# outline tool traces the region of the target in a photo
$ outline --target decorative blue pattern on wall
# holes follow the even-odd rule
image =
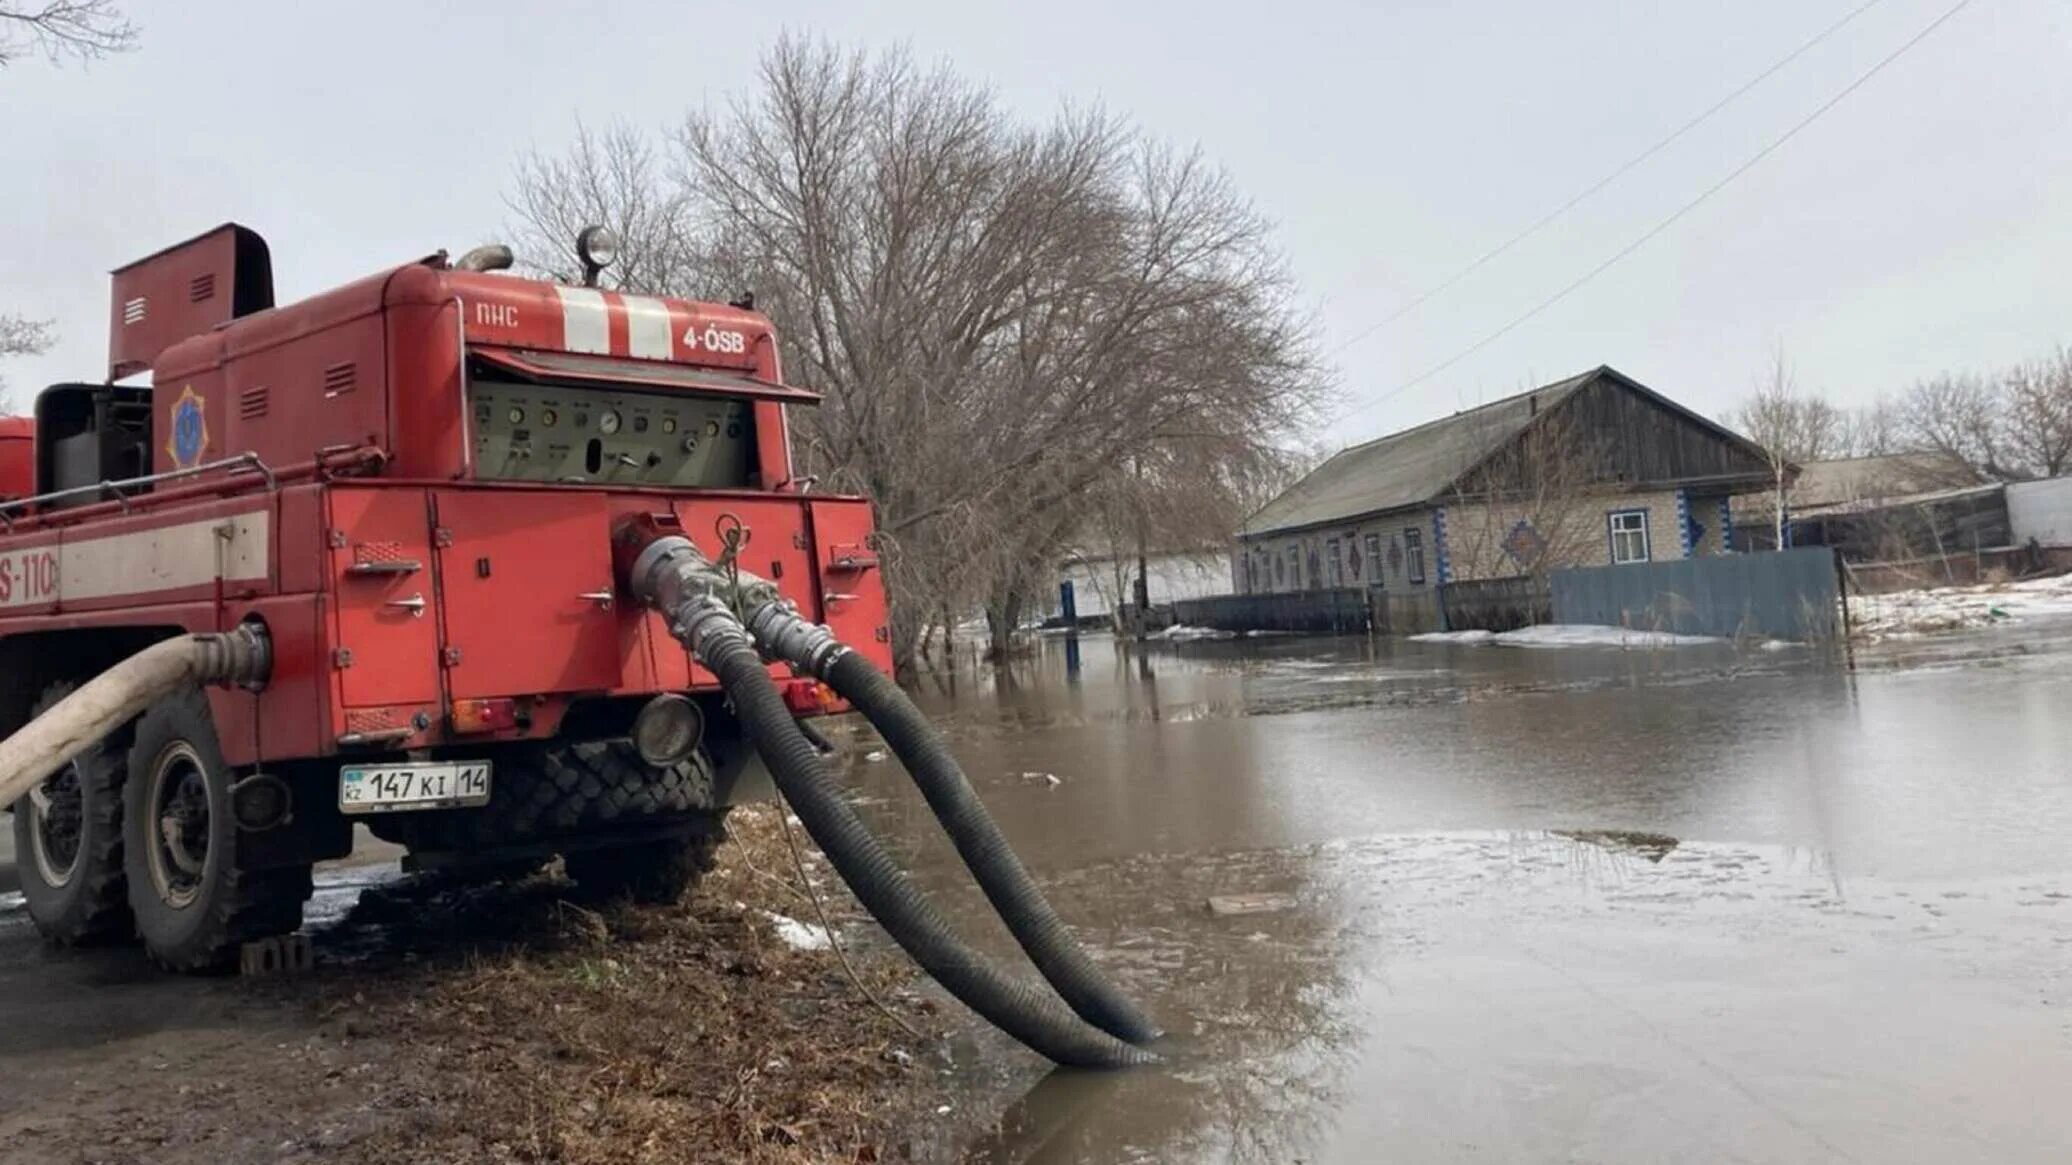
[[[1722,553],[1732,553],[1733,529],[1731,517],[1730,498],[1722,497],[1718,503],[1718,515]]]
[[[1437,581],[1441,585],[1449,584],[1452,580],[1450,557],[1446,532],[1446,508],[1438,507],[1434,512],[1433,520]]]
[[[1693,551],[1693,531],[1687,490],[1679,489],[1675,495],[1675,503],[1680,549],[1680,557],[1691,558]]]

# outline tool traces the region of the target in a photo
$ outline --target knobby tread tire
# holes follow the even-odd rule
[[[32,921],[48,941],[64,947],[126,941],[135,936],[126,889],[123,849],[123,784],[132,726],[127,724],[80,755],[75,763],[83,802],[79,861],[66,885],[58,888],[44,884],[35,864],[32,834],[34,826],[26,795],[15,808],[16,865]],[[71,680],[49,684],[30,708],[32,720],[78,688]]]
[[[151,820],[149,769],[162,749],[180,739],[192,746],[207,770],[214,865],[193,905],[176,909],[161,899],[153,883],[140,836],[127,837],[126,864],[130,907],[149,956],[161,966],[177,972],[215,972],[233,967],[244,942],[295,931],[301,925],[303,905],[313,891],[309,866],[243,871],[236,862],[237,828],[231,814],[228,791],[233,775],[224,763],[204,690],[192,684],[148,709],[138,720],[129,755],[129,775],[125,789],[125,814],[133,835]]]
[[[723,823],[725,810],[701,814],[692,820],[686,835],[630,845],[574,850],[564,858],[567,873],[582,897],[594,901],[609,901],[622,898],[649,905],[674,905],[697,880],[714,868],[717,848],[726,836]]]
[[[480,808],[400,814],[379,823],[385,834],[415,850],[456,852],[591,833],[601,829],[699,817],[712,807],[712,777],[702,754],[670,767],[650,767],[627,740],[609,740],[543,746],[500,757],[495,766],[490,803]]]

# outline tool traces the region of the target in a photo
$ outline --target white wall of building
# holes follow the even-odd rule
[[[1167,553],[1148,556],[1149,597],[1154,606],[1181,600],[1230,593],[1230,561],[1221,551],[1190,554]],[[1120,564],[1108,559],[1075,560],[1062,567],[1059,581],[1073,584],[1077,613],[1081,618],[1106,616],[1131,600],[1137,565],[1135,558],[1125,558]],[[1055,589],[1048,599],[1047,608],[1056,614],[1060,600]]]
[[[2008,484],[2005,493],[2013,544],[2019,546],[2026,545],[2032,538],[2042,546],[2072,546],[2072,475],[2037,481]]]

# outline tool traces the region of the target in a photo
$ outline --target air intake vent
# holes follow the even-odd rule
[[[326,397],[334,397],[353,390],[356,383],[356,365],[352,363],[343,363],[330,366],[325,369],[323,376],[324,393]]]
[[[213,272],[201,274],[190,279],[190,302],[200,303],[213,297],[215,293],[215,276]]]
[[[125,325],[134,325],[143,321],[146,317],[146,297],[136,297],[123,302],[123,320]]]
[[[244,389],[239,396],[239,415],[241,419],[252,420],[265,416],[269,408],[270,390],[265,386]]]

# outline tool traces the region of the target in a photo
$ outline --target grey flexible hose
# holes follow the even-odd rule
[[[837,792],[812,744],[802,734],[746,634],[699,634],[696,654],[722,683],[749,740],[763,757],[787,803],[861,903],[909,955],[955,997],[1002,1031],[1058,1064],[1083,1067],[1118,1067],[1154,1062],[1156,1057],[1084,1025],[1045,991],[1005,975],[955,937],[944,920],[908,881],[884,848]]]
[[[1043,895],[1011,847],[941,737],[898,685],[857,652],[836,653],[819,677],[870,721],[906,768],[990,902],[1039,971],[1080,1017],[1115,1036],[1140,1045],[1161,1035],[1151,1019],[1095,966]]]

